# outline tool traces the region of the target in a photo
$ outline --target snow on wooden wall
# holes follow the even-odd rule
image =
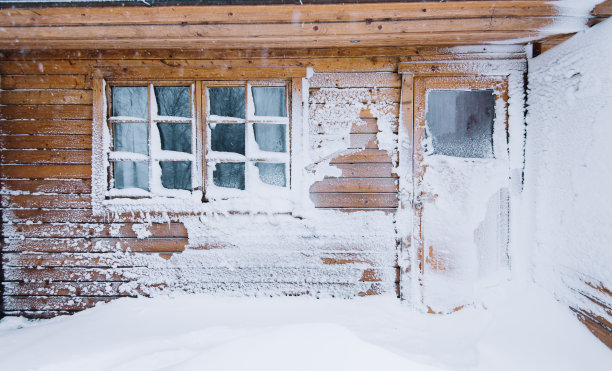
[[[123,52],[71,51],[15,53],[5,55],[1,63],[0,122],[1,157],[0,174],[4,242],[2,256],[5,313],[46,316],[83,309],[114,298],[172,290],[192,292],[217,292],[252,295],[306,294],[348,297],[356,295],[383,294],[396,295],[398,277],[396,229],[394,215],[398,205],[397,162],[397,129],[401,80],[397,72],[397,63],[410,60],[461,58],[476,59],[493,55],[500,58],[522,58],[522,49],[488,46],[462,49],[457,55],[448,49],[426,48],[360,48],[325,50],[205,51],[155,51]],[[252,215],[121,212],[98,215],[93,212],[91,198],[92,162],[92,70],[101,67],[211,67],[312,67],[316,73],[309,80],[307,137],[311,153],[305,154],[305,182],[314,208],[301,217],[269,214]]]

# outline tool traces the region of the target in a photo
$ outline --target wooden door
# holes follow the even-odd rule
[[[507,82],[505,78],[487,77],[418,77],[414,77],[413,175],[413,197],[414,222],[412,240],[418,256],[422,304],[431,312],[449,312],[474,302],[483,281],[495,275],[507,263],[508,179],[507,112]]]

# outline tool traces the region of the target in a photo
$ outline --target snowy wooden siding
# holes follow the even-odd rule
[[[456,55],[447,49],[413,47],[250,51],[246,50],[174,51],[75,51],[7,53],[0,64],[1,83],[0,138],[2,142],[0,173],[3,215],[4,313],[44,316],[84,309],[98,302],[125,296],[151,293],[156,288],[178,289],[191,292],[212,292],[225,291],[250,294],[304,294],[346,296],[388,293],[396,296],[397,271],[393,213],[398,206],[396,163],[393,140],[396,136],[401,80],[396,73],[398,62],[411,60],[442,59],[523,58],[522,49],[489,46],[469,48]],[[359,111],[359,122],[348,127],[347,137],[328,160],[329,166],[340,171],[316,182],[310,187],[311,199],[319,209],[369,210],[376,223],[350,227],[352,211],[339,221],[339,232],[331,231],[312,244],[284,242],[282,234],[269,246],[261,248],[267,237],[233,248],[228,241],[208,242],[195,249],[187,246],[191,238],[183,215],[124,213],[102,216],[94,215],[91,205],[92,81],[90,76],[94,68],[131,67],[197,68],[210,67],[312,67],[316,73],[310,80],[310,113],[329,104],[325,97],[349,97],[357,93],[369,96]],[[325,136],[332,122],[322,131],[311,121],[310,136],[316,139]],[[380,127],[381,104],[384,100],[386,129]]]

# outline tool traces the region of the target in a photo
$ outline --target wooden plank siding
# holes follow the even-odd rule
[[[391,104],[396,118],[399,112],[400,80],[395,72],[398,62],[426,56],[437,60],[448,57],[448,50],[427,48],[407,48],[408,55],[383,55],[391,49],[361,50],[365,53],[337,49],[302,51],[287,59],[283,50],[270,50],[271,58],[256,51],[230,52],[225,60],[215,51],[192,52],[142,51],[143,58],[133,57],[124,60],[114,51],[84,51],[81,55],[66,59],[64,52],[6,53],[0,63],[0,205],[2,212],[2,252],[4,313],[43,317],[77,311],[115,298],[149,293],[148,287],[132,281],[153,274],[166,274],[178,280],[185,275],[184,267],[176,268],[169,257],[180,257],[189,247],[188,232],[177,213],[168,215],[170,222],[146,224],[148,238],[140,239],[136,229],[148,221],[140,214],[94,215],[91,202],[93,98],[91,76],[95,70],[114,69],[123,64],[137,68],[166,68],[228,66],[314,68],[317,73],[311,79],[311,94],[324,87],[375,89],[374,101],[383,100]],[[242,257],[233,257],[241,276],[221,266],[188,267],[194,280],[177,289],[207,292],[261,288],[262,292],[300,294],[334,290],[361,296],[394,291],[398,278],[394,258],[395,245],[386,252],[361,250],[356,246],[330,243],[311,251],[289,246],[283,258],[270,254],[271,267],[261,267],[246,263]],[[340,169],[342,176],[316,182],[310,190],[316,207],[353,212],[367,210],[393,213],[397,206],[397,181],[391,154],[378,148],[376,137],[378,131],[377,118],[364,111],[361,125],[352,126],[346,152],[331,159],[330,165]],[[213,244],[197,246],[213,253],[227,251],[226,246]],[[498,47],[506,57],[521,58],[521,51]],[[486,55],[488,50],[476,48],[462,56]],[[305,262],[303,268],[289,268],[299,261]],[[159,220],[162,214],[151,213],[152,219]],[[313,135],[326,134],[315,128]],[[161,279],[156,275],[147,282]]]

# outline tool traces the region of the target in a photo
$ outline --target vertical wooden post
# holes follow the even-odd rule
[[[398,262],[400,271],[398,292],[401,300],[408,300],[415,306],[419,298],[418,272],[418,264],[416,264],[416,252],[412,237],[413,233],[414,217],[412,205],[414,192],[413,177],[413,156],[414,92],[413,86],[414,78],[411,73],[402,73],[400,120],[398,131],[400,172],[399,177],[399,197],[400,205],[396,218],[399,241]]]

